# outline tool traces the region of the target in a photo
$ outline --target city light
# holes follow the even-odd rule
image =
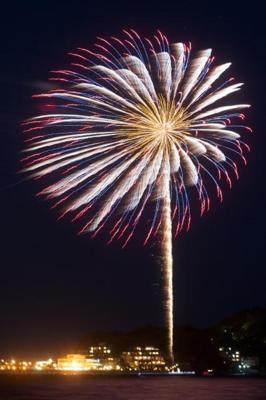
[[[159,348],[151,346],[138,346],[130,348],[119,354],[113,354],[112,348],[104,344],[100,344],[97,346],[91,346],[82,352],[65,354],[57,358],[50,358],[42,360],[20,360],[16,358],[0,358],[0,373],[21,374],[87,374],[106,374],[112,373],[125,374],[170,374],[191,375],[196,371],[190,370],[189,366],[183,371],[178,363],[171,365],[167,363],[163,354]],[[257,370],[259,363],[259,357],[253,356],[243,357],[238,349],[231,347],[224,346],[220,347],[217,346],[217,350],[226,368],[233,374],[247,374]],[[210,364],[208,367],[201,372],[201,376],[210,376],[216,373]]]
[[[165,360],[158,349],[151,346],[141,347],[137,347],[127,352],[123,352],[121,355],[114,357],[112,353],[111,348],[105,345],[90,346],[87,351],[83,353],[72,353],[59,357],[56,361],[51,358],[44,360],[30,361],[10,359],[1,359],[0,364],[0,372],[21,373],[64,373],[109,372],[152,371],[168,371]]]
[[[64,357],[58,359],[57,366],[58,370],[67,371],[85,371],[96,370],[99,368],[100,364],[99,360],[90,358],[86,358],[86,356],[81,354],[68,354]]]
[[[122,359],[125,366],[127,368],[130,370],[151,371],[161,371],[166,370],[166,363],[163,356],[160,353],[159,349],[149,346],[144,347],[136,347],[129,351],[122,353]]]

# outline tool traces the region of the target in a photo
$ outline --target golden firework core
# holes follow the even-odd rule
[[[172,138],[176,140],[182,141],[182,136],[187,135],[187,131],[189,126],[184,109],[176,101],[167,99],[163,96],[159,95],[157,101],[145,103],[146,104],[138,104],[137,109],[131,116],[126,118],[127,123],[131,122],[131,126],[127,132],[143,140],[150,142],[150,140],[155,140],[162,144],[166,144]]]

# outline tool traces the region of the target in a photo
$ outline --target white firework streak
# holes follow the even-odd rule
[[[195,186],[199,197],[201,215],[208,210],[210,201],[205,181],[214,183],[218,198],[222,201],[222,191],[218,182],[223,176],[231,187],[230,171],[238,177],[235,157],[245,160],[243,153],[249,147],[240,140],[240,131],[248,128],[235,120],[245,118],[239,110],[250,107],[246,104],[227,105],[220,103],[224,98],[240,90],[242,83],[233,83],[231,78],[216,86],[216,81],[230,67],[230,63],[212,67],[211,49],[203,50],[191,56],[191,47],[181,43],[169,44],[165,36],[159,31],[152,40],[143,39],[133,30],[124,31],[125,38],[98,39],[93,51],[81,47],[73,54],[72,69],[53,71],[52,79],[61,87],[35,96],[53,104],[45,104],[55,112],[47,112],[24,122],[26,138],[24,169],[33,178],[47,178],[54,182],[39,193],[51,198],[58,198],[54,206],[63,206],[62,216],[68,213],[73,214],[73,221],[91,215],[80,231],[97,234],[110,217],[118,216],[110,232],[110,239],[124,239],[124,247],[133,235],[137,224],[149,204],[154,213],[145,240],[145,244],[158,233],[162,246],[163,257],[165,310],[168,342],[167,350],[169,362],[173,362],[173,294],[172,223],[176,234],[190,226],[189,186]],[[90,215],[90,209],[94,210],[94,214]]]

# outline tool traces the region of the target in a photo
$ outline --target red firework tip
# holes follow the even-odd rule
[[[70,55],[81,59],[87,61],[87,58],[81,55],[81,54],[69,52],[68,55]]]
[[[84,48],[78,47],[77,50],[83,51],[91,55],[95,56],[98,54],[96,53],[91,51],[91,50]]]
[[[245,165],[246,166],[247,165],[247,161],[245,157],[242,155],[241,154],[241,158],[242,158]]]
[[[23,133],[28,133],[29,132],[38,130],[43,129],[43,126],[36,126],[38,127],[33,127],[26,129],[23,130]]]
[[[49,97],[50,97],[52,96],[46,93],[47,94],[40,93],[42,94],[34,94],[30,97],[34,98]]]
[[[70,195],[68,195],[66,196],[55,203],[54,205],[50,207],[50,209],[54,209],[55,208],[59,205],[63,203],[64,201],[68,199]]]
[[[250,152],[250,150],[251,150],[249,145],[245,143],[242,143],[243,146],[247,148],[246,149]]]
[[[228,173],[227,172],[226,170],[225,172],[226,178],[229,185],[230,189],[232,188],[232,183]]]
[[[159,221],[157,226],[153,234],[153,237],[157,235],[158,232],[162,222],[161,218],[160,221]]]
[[[160,36],[162,41],[164,41],[164,39],[163,35],[160,30],[157,29],[157,33],[158,32]]]
[[[217,184],[216,187],[217,196],[219,199],[220,196],[220,188]]]
[[[92,223],[93,219],[93,218],[86,223],[88,224],[85,224],[83,228],[78,232],[78,235],[80,235],[85,232],[85,231],[90,224]]]
[[[237,180],[239,180],[239,175],[237,167],[235,163],[233,163],[234,167],[234,170]]]
[[[20,122],[20,125],[25,126],[23,125],[37,124],[43,123],[44,122],[40,121],[30,119],[25,121]]]
[[[117,235],[118,234],[121,227],[119,227],[115,230],[114,231],[114,227],[111,232],[112,232],[112,234],[108,242],[106,243],[109,244],[110,244]],[[122,218],[116,223],[116,228],[122,220]]]
[[[40,135],[36,136],[32,137],[34,138],[25,139],[24,141],[25,143],[29,143],[36,140],[36,139],[40,139],[44,137],[44,135]]]
[[[132,31],[138,39],[141,40],[141,39],[137,32],[132,29],[130,29],[131,33]]]
[[[186,232],[188,232],[191,226],[191,217],[189,216],[187,221],[187,225]]]
[[[220,198],[221,204],[223,201],[223,193],[221,189],[220,191]]]
[[[121,232],[118,237],[118,240],[121,239],[121,238],[125,232],[129,225],[130,224],[126,224],[122,231]]]
[[[132,44],[129,40],[125,39],[125,42],[128,44],[135,50],[135,48],[134,44]]]
[[[36,154],[32,154],[28,156],[21,158],[20,162],[21,161],[22,162],[26,161],[30,159],[38,156],[42,154],[40,153],[34,153]]]
[[[99,48],[103,50],[108,53],[110,53],[110,51],[103,46],[98,44],[95,44],[95,47]]]
[[[72,75],[73,73],[73,71],[63,70],[51,70],[50,73],[56,73],[68,75]]]
[[[128,237],[124,243],[122,247],[123,248],[125,248],[127,245],[129,241],[133,235],[133,230],[129,235]]]
[[[78,67],[85,70],[89,70],[89,67],[87,67],[81,64],[77,63],[72,63],[70,64],[76,67]]]
[[[153,230],[153,227],[151,227],[147,235],[143,244],[144,247],[148,242]]]
[[[134,39],[130,33],[124,29],[123,28],[123,32],[129,36],[133,41]]]
[[[59,152],[58,152],[44,156],[42,156],[40,157],[35,159],[34,162],[38,162],[46,160],[51,159],[54,157],[55,157],[61,153]]]
[[[161,46],[161,43],[159,39],[155,34],[154,37],[156,40],[159,46]]]
[[[60,215],[59,216],[57,219],[57,221],[58,221],[64,218],[64,217],[67,213],[68,211],[67,210],[65,211]]]
[[[112,39],[117,42],[121,45],[124,46],[124,43],[119,39],[113,36],[111,36],[111,40]]]
[[[177,206],[175,206],[174,211],[172,216],[172,220],[174,220],[177,210]]]
[[[174,236],[176,237],[178,235],[179,231],[180,224],[178,223],[175,231],[175,235]]]
[[[56,81],[65,82],[69,82],[69,80],[64,78],[54,77],[55,78],[51,77],[47,79],[50,81]]]
[[[98,229],[94,231],[94,232],[91,236],[91,238],[95,238],[96,236],[103,227],[104,225],[104,223],[102,223],[98,228]]]
[[[122,220],[122,216],[116,223],[109,233],[112,235],[115,230]]]
[[[144,38],[145,42],[146,40],[147,42],[150,46],[153,50],[153,45],[151,41],[147,38]]]
[[[202,217],[205,211],[205,201],[204,199],[201,203],[200,212],[200,217]]]
[[[107,40],[98,36],[96,38],[101,41],[102,41],[110,46],[111,46],[111,43]]]
[[[167,46],[169,46],[169,42],[166,36],[164,34],[163,36],[167,44]]]
[[[112,242],[116,234],[115,232],[115,234],[111,236],[109,240],[107,241],[107,245],[110,245]]]
[[[83,216],[91,207],[92,206],[88,206],[86,207],[82,210],[75,216],[73,216],[75,217],[71,219],[71,222],[73,222],[77,220]]]

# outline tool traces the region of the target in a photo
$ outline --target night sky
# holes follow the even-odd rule
[[[195,216],[190,232],[178,238],[174,244],[175,323],[206,327],[239,310],[259,306],[266,307],[265,228],[265,172],[264,168],[266,137],[264,120],[265,110],[265,12],[259,2],[206,2],[178,1],[145,2],[75,1],[7,2],[1,10],[1,97],[0,119],[1,144],[0,148],[1,198],[0,355],[23,355],[44,356],[71,349],[84,334],[94,329],[130,329],[149,324],[162,324],[160,274],[155,246],[144,248],[135,240],[123,251],[118,244],[107,246],[101,237],[91,240],[85,236],[77,236],[77,227],[66,222],[56,222],[56,213],[50,211],[47,203],[34,195],[41,188],[37,182],[25,181],[19,173],[19,152],[22,147],[20,121],[37,113],[38,109],[31,95],[44,89],[51,69],[63,68],[69,64],[66,53],[79,46],[84,47],[92,45],[96,36],[119,34],[122,28],[130,27],[145,35],[152,35],[158,27],[173,41],[191,41],[194,49],[213,47],[217,63],[232,61],[231,73],[246,84],[240,94],[241,102],[253,104],[247,113],[249,125],[254,129],[254,135],[246,134],[245,139],[252,149],[246,169],[240,164],[241,180],[235,183],[232,190],[226,189],[222,206],[215,201],[210,212],[202,220]]]

